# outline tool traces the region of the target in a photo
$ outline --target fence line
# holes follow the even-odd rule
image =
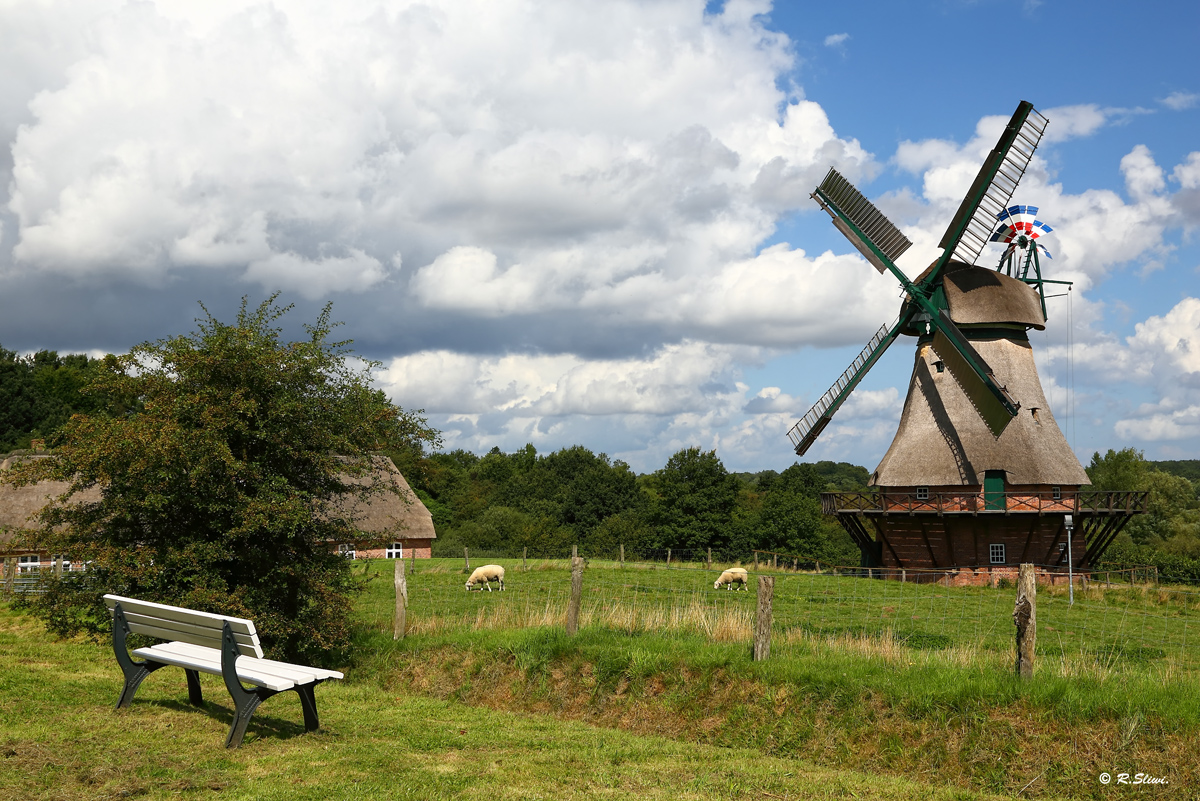
[[[1012,614],[1017,582],[955,587],[928,581],[883,580],[880,570],[822,567],[822,572],[761,569],[758,574],[775,576],[772,656],[817,640],[870,638],[925,650],[962,649],[1010,654],[1014,635]],[[1130,580],[1151,578],[1153,573],[1134,567],[1123,571],[1097,571],[1084,587],[1077,582],[1074,607],[1068,604],[1066,580],[1040,586],[1038,593],[1039,651],[1045,655],[1087,659],[1103,665],[1171,658],[1200,666],[1200,638],[1193,632],[1200,621],[1200,587],[1134,584]],[[755,602],[753,574],[749,591],[712,588],[722,568],[672,563],[628,561],[590,560],[584,577],[577,626],[599,626],[627,632],[680,632],[749,645],[753,639]],[[419,564],[409,580],[408,631],[415,633],[460,629],[565,626],[570,589],[568,560],[529,560],[525,571],[518,557],[492,559],[507,569],[505,592],[465,591],[461,560],[434,560]],[[389,582],[378,582],[378,599],[363,598],[360,620],[391,632]]]

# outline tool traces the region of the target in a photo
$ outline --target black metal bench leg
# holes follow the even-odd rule
[[[198,671],[190,669],[184,668],[186,675],[190,702],[194,705],[200,707],[204,705]]]
[[[149,660],[138,662],[129,655],[126,645],[126,639],[130,631],[120,604],[116,604],[114,610],[113,633],[113,645],[115,657],[124,675],[124,684],[116,705],[117,709],[129,706],[142,681],[154,671],[167,665]]]
[[[294,688],[300,699],[304,716],[305,731],[316,731],[319,727],[319,719],[315,699],[314,689],[318,681],[307,684],[294,686]]]
[[[252,690],[246,690],[241,684],[236,673],[236,663],[239,653],[235,638],[227,621],[223,627],[221,655],[222,667],[222,676],[235,706],[234,718],[226,742],[226,748],[239,748],[250,720],[254,712],[263,700],[275,695],[277,691],[257,687]]]
[[[225,745],[227,749],[234,749],[240,746],[253,713],[265,698],[276,693],[269,691],[263,691],[261,695],[257,692],[245,693],[242,699],[235,699],[236,703],[235,713]]]

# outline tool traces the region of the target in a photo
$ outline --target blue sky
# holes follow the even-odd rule
[[[531,441],[542,452],[580,443],[649,472],[683,446],[714,448],[731,470],[782,469],[794,461],[785,433],[898,308],[897,287],[863,262],[807,196],[829,167],[837,166],[915,242],[899,265],[913,275],[937,254],[936,241],[1003,123],[1024,98],[1051,119],[1047,134],[1014,201],[1035,204],[1051,226],[1049,277],[1076,281],[1071,297],[1052,300],[1048,330],[1031,336],[1053,412],[1084,463],[1096,449],[1137,447],[1151,458],[1200,458],[1200,65],[1194,44],[1200,13],[1196,4],[938,2],[830,4],[662,0],[658,2],[308,2],[50,0],[0,5],[0,346],[105,353],[190,329],[200,300],[220,317],[276,291],[295,305],[295,330],[329,301],[361,355],[380,361],[379,385],[405,407],[425,409],[453,448],[513,450]],[[894,434],[911,369],[912,342],[899,341],[805,458],[847,460],[874,468]]]

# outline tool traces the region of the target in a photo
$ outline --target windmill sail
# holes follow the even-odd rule
[[[1031,103],[1022,100],[993,150],[989,154],[939,244],[945,251],[939,262],[939,269],[952,257],[967,264],[974,264],[991,233],[999,214],[1004,211],[1030,162],[1049,121],[1034,109]]]
[[[912,244],[890,221],[835,169],[831,168],[813,195],[832,216],[834,224],[871,264],[882,274],[888,270],[886,262],[880,258],[880,254],[888,260],[894,260],[906,251]]]
[[[898,319],[890,327],[886,325],[880,328],[834,385],[826,391],[808,413],[789,430],[788,434],[798,456],[804,454],[827,425],[836,411],[869,370],[898,336],[905,319]]]

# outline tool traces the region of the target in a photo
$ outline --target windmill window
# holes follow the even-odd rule
[[[1040,426],[1041,424],[1039,416],[1039,408],[1034,406],[1031,410],[1031,414],[1035,424]]]
[[[945,371],[945,366],[944,361],[939,360],[934,362],[934,365],[937,373],[941,373]]]
[[[917,500],[929,500],[929,491],[928,487],[918,487],[916,490],[916,496]]]
[[[1057,501],[1062,499],[1062,492],[1061,487],[1057,486],[1052,487],[1052,499]]]
[[[989,546],[990,564],[1005,564],[1006,560],[1005,549],[1005,545],[1001,543],[1002,544],[990,544]]]
[[[352,560],[356,558],[356,551],[354,543],[342,543],[338,545],[338,554],[344,558]]]
[[[404,559],[402,543],[396,542],[392,542],[385,550],[385,558],[392,559]]]

